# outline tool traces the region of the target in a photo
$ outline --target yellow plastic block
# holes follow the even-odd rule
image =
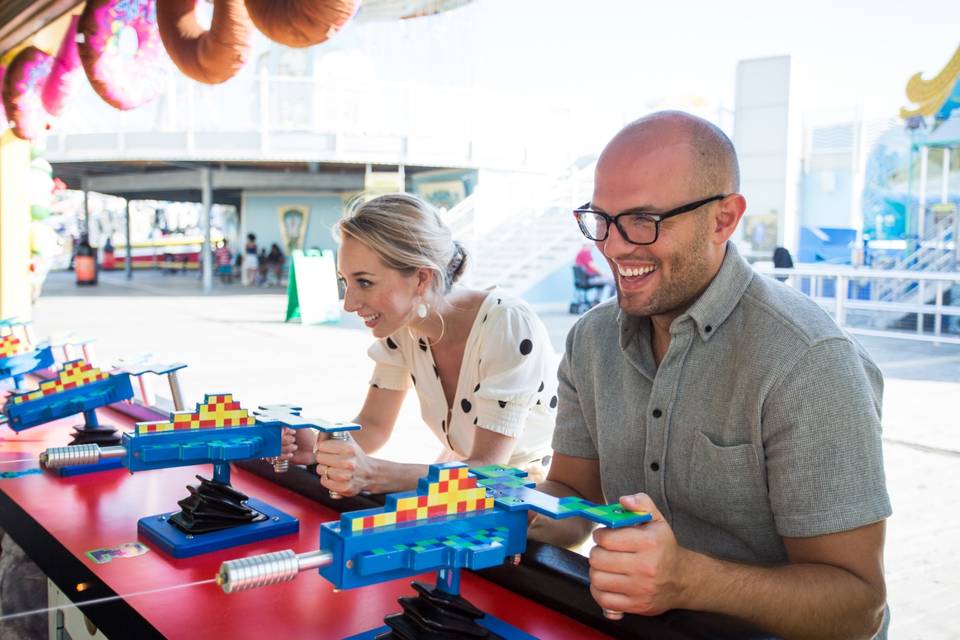
[[[395,524],[396,522],[396,512],[386,512],[374,516],[374,527],[378,527]]]
[[[406,498],[403,498],[397,501],[397,511],[399,512],[417,508],[418,501],[419,497],[410,497]]]
[[[416,511],[416,519],[418,520],[423,519],[427,519],[428,511],[427,507],[418,507]]]

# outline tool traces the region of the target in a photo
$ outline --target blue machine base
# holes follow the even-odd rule
[[[243,525],[224,530],[188,536],[169,522],[169,518],[179,512],[176,511],[145,517],[138,520],[138,535],[148,541],[160,550],[176,558],[184,558],[297,532],[299,528],[299,522],[296,518],[255,499],[251,498],[246,501],[247,506],[269,517],[265,521]]]
[[[56,469],[56,473],[61,477],[67,477],[108,470],[122,468],[124,461],[120,458],[112,458],[110,459],[100,460],[99,462],[90,464],[66,466]]]
[[[480,625],[497,635],[507,640],[539,640],[534,636],[526,633],[510,624],[489,615],[485,615],[476,622]],[[354,635],[343,640],[372,640],[378,635],[390,631],[389,627],[385,625],[384,626]]]

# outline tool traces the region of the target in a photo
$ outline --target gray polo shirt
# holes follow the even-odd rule
[[[651,348],[649,318],[622,314],[615,299],[592,309],[571,328],[559,372],[559,414],[553,444],[557,453],[600,460],[603,494],[608,502],[639,491],[649,494],[671,525],[681,546],[723,558],[754,564],[776,564],[788,561],[781,537],[806,537],[848,530],[886,518],[892,513],[885,485],[881,445],[881,373],[866,352],[808,297],[774,280],[754,273],[730,242],[720,271],[700,298],[671,324],[671,344],[658,369]]]

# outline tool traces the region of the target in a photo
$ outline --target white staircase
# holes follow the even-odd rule
[[[454,237],[464,242],[470,253],[470,263],[464,275],[464,285],[476,288],[497,285],[510,295],[519,296],[563,266],[572,266],[576,254],[584,239],[572,214],[573,209],[590,200],[596,157],[582,157],[553,180],[549,191],[552,195],[540,205],[509,210],[509,198],[490,199],[482,191],[482,181],[475,193],[445,214],[444,218],[453,230]],[[496,214],[501,221],[491,228],[481,231],[478,223],[486,215],[492,215],[491,208],[496,208]]]
[[[883,268],[910,271],[949,271],[958,269],[954,244],[957,225],[957,213],[952,213],[937,220],[914,252],[904,257],[889,261],[881,266]],[[912,280],[891,280],[876,288],[872,297],[876,300],[887,302],[914,302],[918,294],[917,282]],[[928,291],[926,297],[931,297],[934,293]]]

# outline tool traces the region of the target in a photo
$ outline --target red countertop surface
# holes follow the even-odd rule
[[[399,611],[398,597],[414,594],[407,579],[337,593],[315,570],[303,572],[292,582],[229,595],[212,583],[138,595],[133,594],[210,579],[224,560],[286,549],[299,553],[319,548],[319,524],[339,518],[338,514],[293,492],[234,467],[231,482],[239,490],[300,519],[299,533],[184,559],[173,559],[154,549],[137,558],[119,558],[98,566],[84,552],[137,540],[137,519],[177,509],[176,501],[187,496],[186,484],[196,484],[195,474],[212,477],[212,464],[132,473],[122,469],[64,478],[48,472],[0,480],[0,489],[134,609],[167,638],[236,638],[293,637],[340,638],[381,626],[383,616]],[[481,609],[539,638],[581,640],[607,637],[596,630],[468,572],[462,572],[462,596]],[[83,419],[79,416],[17,433],[0,426],[0,472],[36,467],[36,454],[48,447],[65,445],[70,439],[70,428]],[[101,422],[123,429],[130,429],[133,421],[112,410],[98,411]],[[74,585],[58,585],[77,603],[85,598]],[[417,578],[432,584],[432,574]],[[30,457],[31,462],[5,462]]]

